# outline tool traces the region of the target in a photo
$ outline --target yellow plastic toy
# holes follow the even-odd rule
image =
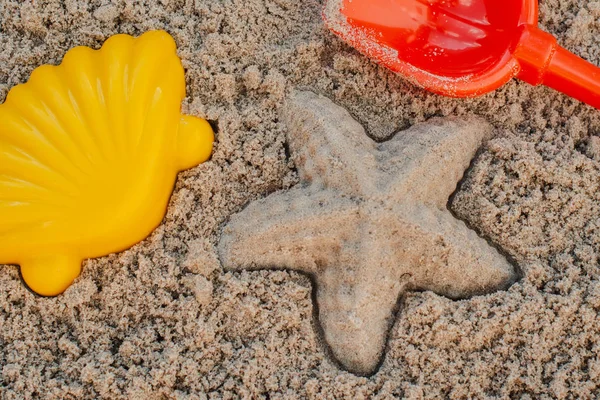
[[[201,119],[181,114],[181,102],[185,96],[184,70],[176,52],[175,41],[164,31],[151,31],[137,38],[126,35],[116,35],[107,40],[99,51],[80,46],[69,51],[59,66],[44,65],[34,70],[28,83],[13,88],[0,108],[0,264],[20,264],[23,278],[30,288],[41,295],[52,296],[62,293],[80,273],[83,260],[121,251],[142,240],[158,226],[164,216],[178,172],[200,164],[210,158],[214,137],[210,124]]]

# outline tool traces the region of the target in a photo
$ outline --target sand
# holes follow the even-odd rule
[[[164,28],[175,37],[186,70],[189,96],[183,110],[210,120],[217,129],[218,141],[212,161],[180,175],[165,221],[150,238],[124,253],[86,262],[81,276],[64,295],[51,299],[34,296],[21,282],[17,266],[0,267],[0,398],[200,399],[205,398],[473,398],[596,398],[600,381],[599,337],[600,273],[598,266],[600,195],[600,113],[545,88],[533,88],[515,81],[496,92],[475,100],[452,100],[426,93],[359,55],[322,27],[319,1],[253,0],[74,1],[0,0],[0,100],[42,63],[58,63],[66,51],[77,44],[97,47],[114,33],[139,34],[147,29]],[[384,361],[376,374],[366,379],[341,370],[324,351],[313,323],[312,282],[304,275],[287,271],[224,272],[215,250],[223,224],[247,203],[296,184],[299,180],[293,163],[286,153],[285,128],[278,114],[288,91],[299,88],[323,94],[350,111],[376,140],[386,140],[396,132],[435,116],[476,114],[493,124],[496,132],[477,157],[449,206],[454,213],[507,253],[522,270],[523,278],[508,290],[456,302],[428,291],[408,295],[392,329]],[[541,6],[541,25],[558,37],[561,44],[600,65],[600,2],[545,0]]]

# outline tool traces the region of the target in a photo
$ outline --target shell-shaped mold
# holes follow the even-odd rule
[[[19,264],[23,278],[30,288],[41,295],[52,296],[63,292],[79,274],[83,260],[121,251],[144,239],[162,221],[178,172],[206,161],[210,156],[214,139],[213,131],[207,121],[181,114],[181,103],[185,95],[184,69],[176,53],[176,43],[165,31],[150,31],[137,38],[119,34],[108,39],[99,51],[80,46],[69,51],[59,66],[44,65],[34,70],[29,81],[13,88],[0,108],[0,252],[0,264]]]

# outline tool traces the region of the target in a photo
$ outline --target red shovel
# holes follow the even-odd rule
[[[559,46],[555,37],[537,28],[538,10],[537,0],[326,0],[324,18],[329,28],[358,50],[430,91],[454,97],[472,97],[495,90],[515,76],[533,85],[544,84],[600,109],[600,69]]]

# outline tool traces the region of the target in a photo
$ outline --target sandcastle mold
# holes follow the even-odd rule
[[[185,96],[184,70],[177,55],[175,41],[165,31],[151,31],[137,38],[126,35],[114,35],[98,50],[80,46],[69,51],[59,66],[44,65],[34,70],[29,81],[12,89],[0,111],[0,264],[20,264],[23,278],[30,288],[41,295],[52,296],[63,292],[79,274],[83,260],[123,250],[142,240],[159,225],[164,215],[178,172],[197,165],[210,157],[214,136],[209,123],[199,118],[181,115],[181,103]]]

